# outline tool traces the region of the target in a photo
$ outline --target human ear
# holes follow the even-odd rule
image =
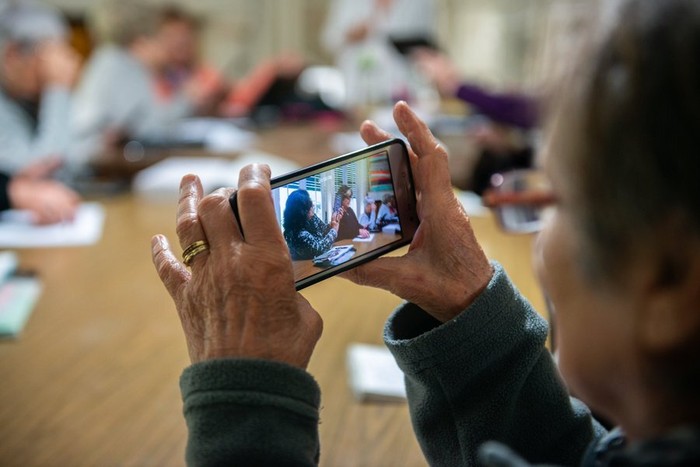
[[[676,242],[673,253],[668,249],[656,257],[653,275],[649,275],[644,294],[640,302],[639,323],[639,337],[642,345],[651,352],[665,352],[679,347],[700,334],[700,240],[690,240],[686,242]],[[681,249],[678,245],[685,245]]]

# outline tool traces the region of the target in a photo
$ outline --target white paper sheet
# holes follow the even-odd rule
[[[88,245],[94,244],[101,238],[105,215],[103,207],[98,203],[84,203],[78,208],[74,221],[43,226],[33,225],[27,213],[13,210],[4,212],[0,217],[0,248],[29,248],[75,246]]]
[[[347,350],[347,367],[349,375],[349,384],[356,398],[361,401],[405,401],[406,395],[404,376],[387,347],[355,343],[350,345]]]
[[[360,236],[353,238],[352,242],[371,242],[374,238],[374,234],[372,233],[370,233],[369,237],[365,238],[360,237]]]
[[[234,159],[213,158],[205,157],[171,157],[139,172],[132,183],[133,191],[140,196],[167,201],[177,200],[180,181],[183,176],[189,173],[197,174],[202,182],[204,191],[208,193],[219,187],[236,187],[240,170],[245,166],[252,163],[264,163],[270,166],[273,177],[287,173],[298,168],[297,164],[282,158],[263,152],[250,152]]]

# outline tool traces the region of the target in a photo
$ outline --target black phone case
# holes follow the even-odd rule
[[[394,144],[401,144],[407,153],[406,145],[403,140],[396,138],[356,151],[335,157],[320,163],[271,179],[271,185],[273,189],[295,179],[305,178],[303,176],[319,172],[325,168],[345,160],[349,160],[359,155],[376,151]],[[333,276],[368,262],[389,252],[411,243],[413,237],[411,236],[367,253],[350,264],[343,264],[336,266],[331,270],[322,271],[317,274],[295,281],[295,287],[297,291]],[[241,225],[237,203],[237,190],[229,198],[230,205],[238,223],[241,234],[245,237],[243,229]],[[413,177],[409,163],[405,168],[413,186]],[[337,193],[334,202],[339,202]],[[415,218],[416,225],[420,222]],[[414,220],[411,214],[411,220]]]

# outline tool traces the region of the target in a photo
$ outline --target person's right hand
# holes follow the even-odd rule
[[[418,201],[418,212],[420,224],[407,254],[401,257],[386,257],[378,259],[344,273],[344,277],[357,283],[385,289],[417,305],[440,321],[445,322],[457,316],[485,289],[493,274],[492,268],[474,235],[468,218],[452,189],[446,151],[435,139],[424,122],[420,120],[404,102],[399,102],[394,108],[394,118],[401,132],[407,137],[412,149],[410,153],[411,164]],[[361,135],[367,144],[375,144],[391,138],[389,134],[377,127],[374,123],[367,121],[361,125]]]
[[[18,176],[14,176],[8,184],[8,194],[11,206],[15,209],[26,210],[30,211],[33,217],[33,221],[38,224],[50,224],[72,220],[80,202],[80,198],[78,194],[60,183],[54,181]]]
[[[41,45],[39,51],[40,71],[43,83],[47,85],[56,85],[68,88],[72,87],[78,75],[79,67],[79,59],[77,53],[72,50],[69,45],[61,41],[47,41]]]

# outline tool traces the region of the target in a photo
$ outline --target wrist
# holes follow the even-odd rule
[[[479,261],[480,265],[476,268],[470,268],[464,275],[447,282],[448,288],[453,292],[446,295],[444,300],[439,307],[421,306],[424,310],[443,323],[454,319],[470,307],[487,288],[493,277],[494,273],[493,267],[484,256],[484,261]]]

